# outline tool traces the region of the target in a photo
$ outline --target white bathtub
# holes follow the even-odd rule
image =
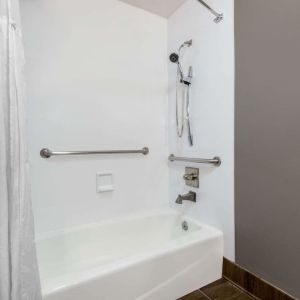
[[[37,248],[43,295],[43,299],[48,300],[143,300],[173,300],[197,289],[221,277],[223,250],[223,237],[220,231],[173,211],[163,213],[149,214],[107,221],[66,231],[49,234],[37,240]],[[182,221],[187,221],[189,226],[187,231],[182,229]]]

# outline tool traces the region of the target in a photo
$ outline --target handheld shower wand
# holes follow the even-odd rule
[[[193,146],[194,142],[193,141],[193,137],[191,120],[190,105],[190,86],[193,76],[193,69],[191,65],[189,68],[188,76],[189,80],[190,83],[187,85],[186,98],[186,117],[188,136],[188,141],[190,146]]]
[[[178,50],[178,54],[176,53],[171,53],[170,57],[169,58],[172,63],[176,63],[178,67],[178,69],[181,79],[181,81],[185,83],[185,79],[182,67],[180,62],[180,58],[181,50],[185,47],[191,47],[192,45],[192,39],[191,39],[187,41],[186,41],[180,46]]]
[[[192,46],[192,39],[186,41],[179,46],[178,53],[171,53],[169,58],[171,62],[177,64],[177,69],[176,92],[176,114],[177,136],[182,137],[184,126],[184,119],[186,119],[188,133],[188,137],[189,145],[193,147],[193,138],[191,126],[190,109],[190,86],[192,82],[193,73],[191,65],[187,76],[185,76],[180,60],[181,52],[183,48]],[[181,92],[181,104],[179,104],[179,94]],[[181,88],[180,92],[179,92],[179,88]]]
[[[186,41],[180,46],[179,51],[180,53],[180,50],[184,47],[188,47],[192,46],[192,39],[191,39],[187,41]]]

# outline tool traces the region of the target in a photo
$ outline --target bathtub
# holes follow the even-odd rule
[[[174,300],[220,278],[222,266],[223,248],[223,237],[220,231],[174,211],[168,211],[160,213],[142,214],[125,218],[121,218],[59,232],[51,233],[38,238],[36,242],[43,295],[44,300],[152,300]]]

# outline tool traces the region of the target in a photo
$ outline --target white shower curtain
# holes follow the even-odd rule
[[[23,49],[21,36],[18,0],[0,0],[0,300],[32,300],[41,299],[40,285],[34,240],[33,219],[28,179],[28,165],[26,149],[24,107],[24,84],[22,76],[22,69],[24,64]]]

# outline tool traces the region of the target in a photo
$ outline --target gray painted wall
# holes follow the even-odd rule
[[[236,125],[235,173],[236,229],[236,262],[300,299],[300,0],[235,0],[236,56]]]

